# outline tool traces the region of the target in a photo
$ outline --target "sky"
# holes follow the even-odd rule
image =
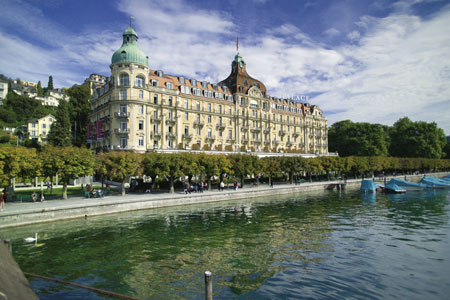
[[[450,0],[263,0],[104,0],[2,0],[2,17],[0,21],[0,72],[8,77],[47,84],[49,75],[53,75],[54,87],[69,87],[76,83],[82,83],[92,72],[110,76],[111,55],[121,46],[123,31],[130,25],[130,16],[135,16],[131,23],[139,37],[139,46],[149,57],[150,68],[161,70],[168,74],[215,82],[225,79],[231,71],[231,63],[236,53],[236,38],[239,37],[239,50],[247,65],[248,73],[265,84],[271,96],[286,97],[309,96],[309,103],[317,105],[323,110],[329,124],[343,120],[391,125],[404,116],[416,121],[434,122],[450,136]]]

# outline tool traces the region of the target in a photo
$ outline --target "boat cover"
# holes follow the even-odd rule
[[[394,182],[390,181],[390,182],[386,184],[385,189],[390,190],[396,192],[405,192],[407,191],[396,184]]]
[[[421,183],[429,185],[436,187],[450,187],[450,182],[435,177],[427,176],[428,177],[424,177],[418,182]]]
[[[405,189],[424,189],[430,187],[432,187],[427,184],[424,184],[407,181],[400,179],[396,178],[392,178],[389,182],[390,183],[394,183],[398,186]]]
[[[374,181],[372,180],[362,180],[361,185],[361,186],[360,190],[366,192],[374,192],[376,191],[377,187]]]

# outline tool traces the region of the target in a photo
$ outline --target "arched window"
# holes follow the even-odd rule
[[[144,88],[142,87],[144,87],[145,79],[142,75],[137,75],[139,76],[136,76],[135,85],[138,87]]]
[[[125,73],[121,73],[119,77],[120,83],[121,86],[125,85],[129,85],[129,75]]]

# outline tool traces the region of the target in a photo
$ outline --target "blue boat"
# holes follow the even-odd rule
[[[412,182],[396,178],[394,178],[390,180],[388,184],[390,183],[394,183],[395,184],[399,187],[408,190],[406,191],[415,190],[422,190],[426,188],[430,188],[433,187],[427,184],[424,184]]]
[[[400,187],[396,184],[394,182],[390,181],[385,187],[383,191],[387,193],[405,193],[406,191],[406,189]]]
[[[360,191],[361,190],[363,192],[376,192],[378,185],[372,180],[362,180],[361,185]]]
[[[425,176],[419,181],[419,183],[426,184],[432,187],[433,188],[450,188],[450,182],[435,177],[431,177]]]

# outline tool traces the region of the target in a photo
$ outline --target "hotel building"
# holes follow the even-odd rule
[[[297,153],[327,155],[327,122],[322,112],[317,106],[286,99],[269,96],[263,83],[253,78],[247,73],[246,63],[238,52],[231,64],[231,73],[225,80],[215,83],[166,74],[160,70],[149,69],[148,57],[137,47],[138,36],[130,26],[123,34],[123,45],[113,54],[110,67],[112,75],[94,90],[91,100],[90,124],[88,124],[88,141],[96,151],[123,150],[134,150],[140,152],[154,151],[187,150],[247,152]]]

